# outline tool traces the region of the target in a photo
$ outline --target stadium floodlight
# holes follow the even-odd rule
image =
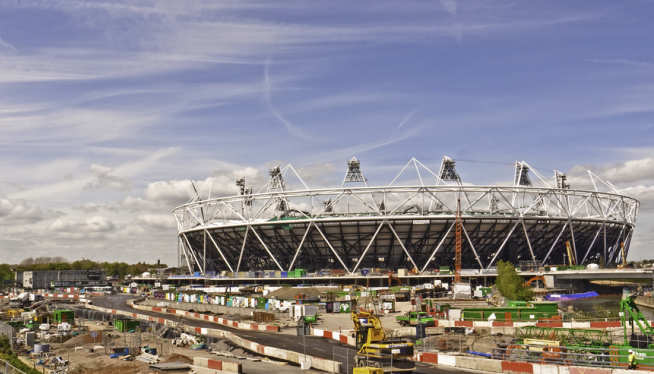
[[[347,183],[363,183],[367,186],[367,179],[363,174],[360,167],[360,162],[356,157],[352,157],[347,163],[347,170],[345,176],[343,180],[342,185],[343,186]]]
[[[461,181],[460,177],[456,171],[456,162],[451,158],[447,156],[443,156],[441,163],[440,171],[439,173],[439,177],[441,181],[450,181],[460,183]]]
[[[516,161],[515,166],[514,182],[514,186],[531,186],[532,183],[529,177],[529,166],[524,162]]]
[[[571,187],[570,186],[567,182],[567,175],[555,169],[555,173],[556,185],[558,189],[568,189]]]

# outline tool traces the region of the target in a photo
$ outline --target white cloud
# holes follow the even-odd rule
[[[190,180],[172,180],[170,181],[160,181],[149,183],[145,191],[145,198],[149,200],[169,203],[174,204],[181,204],[188,201],[193,198],[193,192]]]
[[[456,0],[440,0],[441,6],[442,4],[443,9],[451,15],[456,15],[457,13],[457,4]]]
[[[75,233],[81,235],[88,233],[107,233],[113,231],[115,227],[114,223],[110,220],[103,216],[92,216],[85,218],[75,218],[67,216],[58,218],[51,223],[49,229],[55,233]]]
[[[157,229],[164,229],[173,232],[176,230],[176,223],[174,217],[169,213],[167,214],[142,214],[137,217],[137,223],[151,227]]]
[[[8,199],[4,198],[0,200],[0,219],[3,219],[11,221],[31,221],[31,222],[40,220],[44,218],[44,214],[38,206],[33,205],[26,201],[18,199]]]

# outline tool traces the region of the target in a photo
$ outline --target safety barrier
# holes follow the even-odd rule
[[[136,304],[131,300],[127,303],[135,309],[167,314],[179,316],[191,319],[199,320],[214,323],[241,330],[272,332],[280,332],[280,327],[275,325],[255,323],[256,322],[245,322],[235,321],[216,316],[210,315],[163,307],[155,307]]]
[[[415,361],[426,363],[434,365],[455,367],[465,369],[489,372],[524,374],[616,374],[639,373],[651,373],[651,371],[641,370],[627,370],[620,368],[606,368],[579,366],[559,365],[518,361],[500,360],[459,355],[443,354],[439,352],[419,352],[414,357]]]
[[[591,328],[600,329],[621,327],[621,322],[618,320],[610,320],[587,321],[578,321],[564,322],[560,320],[516,321],[475,321],[469,320],[465,321],[457,320],[436,320],[435,326],[440,327],[522,327],[529,326],[548,327],[579,328],[586,329]]]
[[[285,349],[262,345],[258,343],[245,339],[231,332],[223,330],[188,326],[184,324],[179,324],[175,321],[163,318],[121,310],[111,309],[88,304],[86,308],[116,315],[121,315],[130,317],[136,319],[163,324],[167,326],[176,327],[193,334],[226,339],[238,346],[249,351],[265,356],[294,363],[302,366],[306,368],[313,368],[332,373],[340,373],[341,363],[336,361],[325,359],[319,357],[308,355]]]
[[[323,329],[311,328],[311,335],[314,336],[335,340],[343,344],[351,346],[355,346],[356,342],[355,338],[351,336],[351,330],[344,332],[325,330]]]
[[[220,371],[221,373],[236,374],[242,374],[242,367],[241,363],[221,360],[217,360],[209,358],[201,357],[193,357],[193,366]]]

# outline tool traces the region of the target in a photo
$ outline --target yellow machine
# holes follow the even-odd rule
[[[352,318],[356,334],[356,367],[368,367],[382,368],[384,372],[409,372],[415,370],[415,364],[412,360],[414,344],[400,339],[387,339],[379,318],[369,311],[361,311],[357,312],[352,312]]]
[[[5,314],[8,319],[12,319],[20,317],[21,315],[24,311],[23,309],[8,309],[5,313],[7,314]]]
[[[352,374],[383,374],[383,370],[381,368],[367,367],[354,367],[353,370]]]

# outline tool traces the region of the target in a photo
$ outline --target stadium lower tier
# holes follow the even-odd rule
[[[353,273],[365,268],[416,269],[420,272],[428,272],[446,265],[453,268],[456,237],[455,217],[432,219],[411,219],[355,218],[345,219],[276,221],[254,224],[190,229],[179,234],[184,265],[194,272],[277,270],[285,271],[300,268],[310,272],[326,269],[339,269]],[[561,264],[574,264],[604,263],[608,265],[620,263],[627,254],[633,226],[623,222],[595,220],[537,219],[510,217],[464,217],[461,231],[462,253],[462,267],[470,269],[485,269],[494,267],[499,259],[516,263],[528,261],[544,265]]]

